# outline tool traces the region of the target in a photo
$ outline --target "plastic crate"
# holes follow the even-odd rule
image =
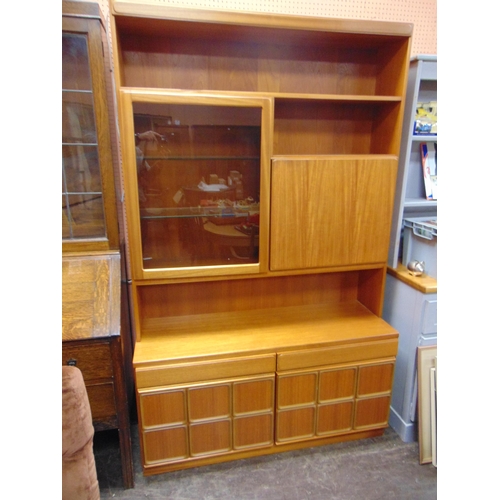
[[[403,221],[404,225],[402,263],[405,267],[411,260],[423,261],[425,268],[425,274],[437,278],[437,218],[405,218]]]

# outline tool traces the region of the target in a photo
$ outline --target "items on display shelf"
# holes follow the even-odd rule
[[[414,126],[414,134],[437,135],[437,101],[431,101],[429,102],[418,102],[417,105]]]
[[[427,200],[437,200],[437,143],[433,143],[430,147],[427,143],[423,142],[420,146],[421,152],[421,156],[425,193]]]
[[[422,265],[421,271],[427,275],[432,277],[437,278],[437,217],[425,218],[427,217],[417,217],[413,218],[404,218],[403,248],[402,261],[403,265],[407,266],[409,271],[420,271],[418,264]]]

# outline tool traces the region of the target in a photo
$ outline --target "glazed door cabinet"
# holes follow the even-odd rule
[[[389,361],[375,364],[324,367],[320,370],[279,373],[277,377],[277,395],[276,444],[342,434],[372,428],[378,428],[387,426],[389,415],[390,396],[395,362]]]
[[[163,389],[139,391],[139,404],[142,426],[142,438],[145,467],[162,463],[181,462],[225,454],[272,446],[274,427],[274,374],[260,377],[239,378],[200,384],[184,385]]]
[[[200,277],[217,275],[258,273],[267,268],[267,233],[269,206],[269,182],[271,111],[271,99],[245,96],[191,95],[173,91],[121,91],[125,143],[124,160],[128,220],[130,224],[133,274],[136,279],[191,277]]]
[[[107,47],[103,46],[106,36],[98,4],[88,2],[73,2],[64,0],[62,22],[62,233],[63,251],[105,251],[118,248],[118,230],[109,111],[107,89],[111,87],[106,75],[103,52]]]
[[[384,263],[389,236],[393,194],[397,170],[397,158],[392,156],[318,156],[313,158],[299,157],[281,157],[272,159],[272,170],[270,252],[270,267],[273,271]]]

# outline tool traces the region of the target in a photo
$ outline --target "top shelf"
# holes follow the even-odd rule
[[[121,57],[121,87],[134,88],[183,89],[187,91],[215,91],[268,94],[289,99],[323,99],[359,102],[400,102],[405,92],[406,66],[413,26],[405,23],[358,21],[323,18],[254,14],[238,12],[171,8],[149,2],[127,1],[121,0],[113,4],[114,20]]]

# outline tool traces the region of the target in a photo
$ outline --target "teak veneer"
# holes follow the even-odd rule
[[[148,0],[121,0],[112,2],[111,18],[128,230],[127,247],[130,255],[132,311],[136,341],[134,363],[143,472],[153,474],[229,460],[378,435],[387,427],[399,333],[381,319],[389,238],[412,29],[408,24],[171,8]],[[240,199],[250,200],[247,253],[241,235],[231,247],[230,231],[221,231],[226,223],[236,228]],[[212,178],[232,185],[226,195],[203,195],[197,184]],[[157,145],[133,141],[150,129],[164,137]],[[151,167],[150,178],[139,172],[137,146]],[[208,222],[226,236],[217,240],[203,228]],[[235,208],[224,213],[221,206]]]

